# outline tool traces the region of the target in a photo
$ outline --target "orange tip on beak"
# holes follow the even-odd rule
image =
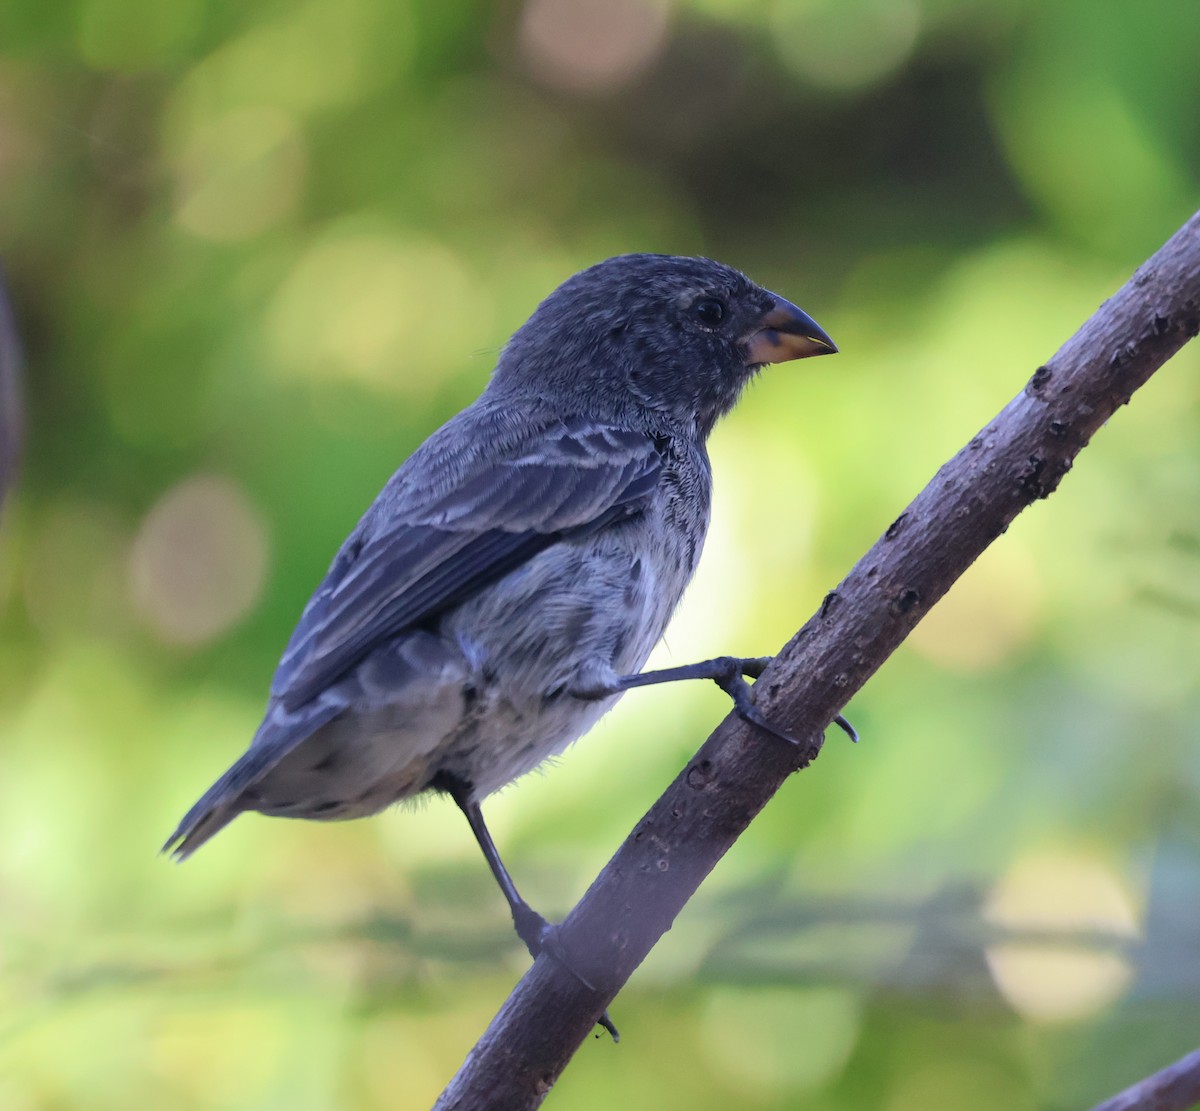
[[[762,316],[753,330],[744,337],[747,365],[782,362],[819,355],[838,353],[838,347],[813,319],[795,305],[776,296],[773,307]]]

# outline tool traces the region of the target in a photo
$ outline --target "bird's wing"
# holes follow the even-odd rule
[[[272,694],[292,709],[312,699],[386,640],[432,619],[565,536],[590,531],[641,511],[658,482],[662,463],[660,446],[646,434],[580,421],[564,421],[497,453],[482,452],[472,463],[457,466],[457,478],[448,489],[422,490],[405,464],[343,546],[300,619],[273,679]]]

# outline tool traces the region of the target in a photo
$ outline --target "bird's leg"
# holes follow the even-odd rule
[[[467,802],[455,796],[455,801],[461,809],[510,908],[516,932],[535,960],[551,936],[553,928],[547,920],[530,906],[519,893],[500,856],[483,818],[479,803]]]
[[[604,687],[572,691],[576,697],[587,700],[601,699],[633,688],[689,679],[711,679],[731,697],[736,712],[744,720],[789,743],[798,744],[798,740],[776,728],[768,722],[751,697],[751,685],[746,682],[746,676],[757,679],[771,662],[773,657],[746,658],[726,656],[682,666],[617,677],[612,683]],[[833,720],[855,743],[858,739],[857,731],[840,712]]]
[[[516,932],[535,961],[542,951],[548,952],[557,959],[590,990],[595,990],[571,965],[560,952],[555,939],[555,927],[528,904],[520,894],[501,858],[484,820],[480,804],[470,798],[470,786],[457,778],[442,773],[435,781],[435,787],[448,793],[466,818],[474,836],[510,908]],[[619,1041],[619,1033],[605,1010],[597,1021],[612,1037],[615,1043]]]

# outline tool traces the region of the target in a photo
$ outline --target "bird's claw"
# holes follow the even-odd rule
[[[620,1040],[619,1032],[612,1021],[606,1008],[597,1019],[596,1024],[602,1028],[609,1034],[612,1039],[614,1044],[619,1044]],[[597,1034],[597,1037],[601,1036]]]
[[[794,745],[799,745],[798,739],[772,725],[753,701],[751,696],[752,686],[746,682],[745,674],[751,674],[742,666],[749,661],[730,660],[730,670],[714,678],[714,682],[731,697],[736,712],[743,720],[784,741]]]
[[[853,726],[843,714],[839,713],[834,717],[833,722],[844,731],[852,743],[857,743],[859,740],[859,736],[856,730]]]
[[[745,677],[759,678],[773,657],[747,658],[730,657],[725,661],[726,669],[714,678],[714,682],[732,698],[735,710],[743,720],[782,740],[797,746],[801,743],[796,737],[773,726],[762,713],[752,699],[752,688]],[[859,739],[858,733],[844,715],[840,713],[833,718],[833,723],[843,730],[853,743],[857,743]]]

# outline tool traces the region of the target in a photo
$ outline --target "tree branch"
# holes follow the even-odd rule
[[[637,826],[562,925],[558,938],[572,968],[544,953],[518,985],[437,1103],[435,1110],[497,1108],[513,1111],[537,1107],[599,1016],[718,861],[785,780],[819,755],[825,728],[943,594],[1027,505],[1052,493],[1093,434],[1166,361],[1200,330],[1200,218],[1198,212],[1035,374],[1017,397],[941,470],[858,563],[754,685],[768,719],[805,743],[793,747],[729,715]]]
[[[1196,1050],[1156,1073],[1138,1082],[1116,1096],[1094,1107],[1091,1111],[1185,1111],[1200,1104],[1200,1050]]]

